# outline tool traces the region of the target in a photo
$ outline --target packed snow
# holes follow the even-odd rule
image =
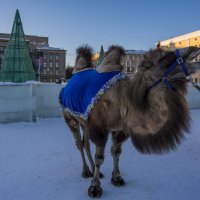
[[[0,200],[80,200],[89,199],[87,192],[91,179],[83,179],[81,176],[82,167],[80,154],[76,148],[72,135],[64,122],[63,118],[57,118],[55,119],[42,119],[37,123],[27,123],[5,124],[0,124]],[[103,195],[100,199],[119,200],[200,200],[200,136],[199,132],[200,126],[200,110],[191,110],[192,123],[191,132],[183,143],[176,151],[165,155],[143,155],[137,152],[132,146],[130,140],[124,143],[120,163],[121,174],[126,181],[126,185],[120,188],[114,187],[110,182],[111,174],[113,165],[110,151],[111,141],[108,142],[105,154],[105,160],[101,170],[106,178],[101,180],[101,185],[103,189]],[[94,154],[94,145],[91,146]]]

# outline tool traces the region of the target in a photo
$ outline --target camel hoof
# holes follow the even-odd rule
[[[90,171],[89,168],[82,171],[82,177],[85,178],[93,177],[93,175]]]
[[[102,193],[102,188],[99,186],[90,186],[88,190],[88,196],[92,198],[97,198],[101,197],[103,192]]]
[[[126,184],[124,180],[121,176],[116,176],[118,177],[112,177],[111,179],[111,183],[115,186],[119,187],[125,185]]]

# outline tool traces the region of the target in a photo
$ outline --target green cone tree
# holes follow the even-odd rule
[[[103,59],[104,55],[104,52],[102,44],[101,47],[98,60],[96,66],[96,68],[100,65]]]
[[[19,11],[17,10],[16,12],[14,21],[11,34],[10,37],[7,47],[5,51],[5,54],[0,73],[0,82],[16,82],[18,83],[27,81],[34,80],[36,79],[36,75],[33,66],[31,58],[29,53],[29,49],[27,43],[25,39],[25,35],[23,29],[22,23],[20,17]]]

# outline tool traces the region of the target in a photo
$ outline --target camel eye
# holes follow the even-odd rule
[[[151,67],[151,63],[149,62],[147,62],[145,67],[148,69]]]
[[[167,63],[168,64],[174,62],[176,59],[176,55],[174,53],[170,53],[166,55],[159,59],[158,63]]]

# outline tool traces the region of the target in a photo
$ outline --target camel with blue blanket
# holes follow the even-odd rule
[[[184,139],[185,133],[189,132],[190,120],[189,111],[186,98],[188,78],[199,67],[199,63],[193,63],[189,62],[190,58],[194,55],[197,49],[192,47],[174,51],[164,51],[160,49],[151,50],[145,54],[143,61],[139,65],[137,71],[132,78],[128,77],[122,72],[121,59],[125,54],[123,48],[118,46],[113,46],[107,51],[101,64],[97,71],[93,69],[92,56],[92,51],[90,47],[86,46],[77,49],[77,54],[73,76],[62,90],[60,94],[60,102],[63,108],[63,112],[64,118],[74,136],[79,151],[80,151],[83,163],[83,169],[82,176],[85,177],[93,176],[88,192],[89,197],[100,197],[102,193],[101,183],[99,178],[103,176],[100,170],[104,160],[104,152],[109,133],[112,135],[112,143],[111,152],[113,159],[113,168],[111,180],[112,184],[119,187],[126,184],[123,178],[120,174],[119,165],[119,159],[121,152],[121,147],[123,143],[127,138],[131,138],[132,143],[139,152],[146,154],[150,154],[154,153],[159,154],[165,153],[174,150]],[[94,162],[90,150],[90,139],[96,146]],[[91,165],[91,171],[86,163],[85,152]],[[80,127],[84,131],[81,137]]]

